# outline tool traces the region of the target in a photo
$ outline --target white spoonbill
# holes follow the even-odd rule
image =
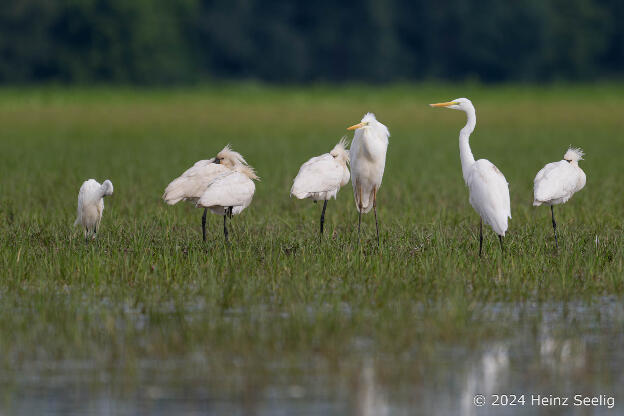
[[[255,191],[255,185],[253,181],[259,179],[252,167],[246,164],[242,164],[234,167],[231,172],[222,174],[209,183],[206,189],[197,202],[197,206],[203,207],[209,210],[215,214],[224,216],[224,234],[226,242],[228,241],[227,218],[241,213],[244,209],[250,205]]]
[[[367,213],[374,208],[378,247],[380,243],[376,207],[376,198],[378,190],[381,185],[385,167],[386,155],[390,134],[388,128],[377,120],[373,113],[366,113],[359,124],[348,127],[348,130],[355,130],[354,137],[350,147],[350,162],[353,188],[356,206],[358,210],[358,241],[359,237],[362,213]]]
[[[73,226],[80,224],[84,227],[84,232],[85,240],[88,241],[89,234],[92,233],[92,239],[96,238],[98,229],[100,224],[104,207],[103,197],[108,196],[113,194],[113,183],[109,180],[105,180],[103,184],[98,183],[95,179],[89,179],[82,184],[79,191],[78,200],[77,217]]]
[[[350,175],[347,165],[349,161],[349,156],[346,139],[342,138],[334,147],[330,152],[310,159],[302,165],[294,180],[290,193],[299,199],[310,198],[315,202],[323,200],[324,202],[320,220],[320,234],[322,237],[324,226],[324,218],[328,200],[332,198],[336,198],[337,194],[341,187],[348,183]]]
[[[553,206],[557,204],[562,204],[568,201],[574,194],[582,189],[586,183],[586,176],[582,169],[579,167],[578,162],[583,159],[584,153],[580,148],[572,148],[570,147],[565,154],[563,160],[556,162],[549,163],[542,168],[537,174],[534,180],[534,206],[539,206],[543,204],[550,205],[556,246],[558,248],[556,225]]]
[[[475,109],[470,100],[466,98],[459,98],[452,101],[429,105],[433,107],[444,107],[464,111],[467,116],[467,123],[461,130],[459,136],[460,157],[464,180],[470,190],[469,202],[481,217],[479,243],[479,257],[482,253],[483,231],[483,221],[490,225],[499,238],[501,248],[503,252],[503,238],[508,227],[508,218],[511,218],[510,200],[508,184],[503,174],[496,166],[486,159],[475,160],[470,148],[469,138],[476,125],[476,116]]]
[[[224,232],[227,241],[226,215],[234,215],[239,213],[250,204],[255,188],[252,179],[258,179],[253,170],[247,163],[240,153],[233,151],[228,144],[212,159],[199,161],[168,185],[163,194],[163,198],[167,204],[173,205],[182,200],[194,202],[198,207],[204,207],[202,218],[202,239],[206,241],[206,217],[208,209],[219,215],[224,215]]]

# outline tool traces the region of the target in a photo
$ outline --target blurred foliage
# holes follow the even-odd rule
[[[427,79],[501,81],[534,81],[571,80],[619,77],[624,66],[624,32],[617,30],[617,23],[624,20],[624,2],[617,0],[527,0],[520,2],[503,2],[496,0],[400,0],[336,1],[182,0],[13,0],[0,3],[0,83],[51,81],[74,83],[107,82],[150,84],[185,83],[209,79],[256,79],[273,82],[357,81],[378,82]]]

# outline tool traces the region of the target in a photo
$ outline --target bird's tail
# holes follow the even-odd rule
[[[162,198],[168,205],[174,205],[180,201],[184,199],[185,191],[186,193],[186,188],[184,188],[184,184],[181,178],[177,178],[168,185],[163,193]]]
[[[291,188],[290,195],[293,196],[294,196],[299,199],[303,199],[307,197],[308,196],[308,192],[298,188],[296,183],[295,182]]]

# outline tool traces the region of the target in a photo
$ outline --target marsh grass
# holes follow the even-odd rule
[[[132,384],[145,360],[182,360],[187,376],[207,379],[220,391],[245,391],[261,383],[276,361],[295,374],[308,372],[318,356],[332,368],[356,367],[360,356],[373,353],[389,364],[381,373],[384,378],[423,378],[424,364],[443,345],[478,346],[484,339],[500,337],[513,329],[502,321],[488,321],[482,305],[500,303],[585,301],[624,293],[622,210],[624,203],[622,163],[624,87],[609,84],[592,86],[498,87],[431,85],[427,86],[276,88],[248,85],[169,90],[31,88],[0,90],[0,300],[0,363],[6,370],[5,383],[30,364],[84,360],[94,369],[109,369],[121,387]],[[364,215],[361,246],[357,244],[357,218],[349,184],[328,205],[325,236],[319,244],[317,232],[321,206],[289,198],[288,191],[300,165],[309,158],[328,151],[366,111],[373,111],[391,130],[386,170],[379,197],[382,248],[377,251],[373,215]],[[208,243],[201,243],[200,211],[185,203],[169,208],[159,199],[167,183],[197,160],[211,157],[227,143],[242,153],[261,176],[252,205],[231,221],[230,246],[223,243],[221,217],[208,216]],[[461,175],[456,137],[466,120],[461,112],[431,109],[425,104],[464,96],[471,98],[477,109],[477,127],[470,141],[476,158],[488,158],[500,168],[510,184],[513,216],[502,256],[494,233],[486,227],[483,259],[478,259],[478,215],[471,209]],[[586,188],[557,210],[561,249],[554,250],[549,209],[531,207],[533,177],[544,164],[561,159],[568,145],[581,146],[588,155],[581,165],[588,177]],[[90,177],[114,182],[115,195],[107,199],[99,239],[86,245],[79,229],[72,227],[80,183]],[[228,378],[240,364],[249,378],[244,381]],[[169,376],[176,379],[176,365]]]

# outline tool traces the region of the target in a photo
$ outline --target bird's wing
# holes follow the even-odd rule
[[[93,179],[89,179],[82,184],[80,188],[78,197],[77,216],[74,225],[78,225],[81,221],[85,206],[94,202],[99,193],[101,185],[97,181]]]
[[[534,182],[534,200],[544,202],[568,197],[576,191],[579,183],[579,173],[576,168],[563,159],[562,161],[549,163],[537,173]]]
[[[84,184],[80,189],[78,197],[77,210],[77,216],[74,225],[78,225],[81,222],[82,214],[84,199],[83,190]]]
[[[495,231],[500,235],[504,235],[507,228],[507,219],[511,217],[509,190],[507,181],[501,171],[493,164],[487,160],[482,159],[474,163],[468,179],[468,184],[470,191],[470,203],[486,222],[492,226]]]
[[[351,142],[350,149],[349,147],[350,159],[351,163],[358,160],[358,155],[360,154],[361,148],[362,133],[360,130],[356,130],[353,140]]]
[[[355,133],[352,141],[350,147],[350,159],[351,179],[354,196],[355,204],[358,208],[360,204],[360,195],[357,180],[359,176],[360,178],[362,167],[362,139],[362,133],[359,128]],[[361,195],[365,197],[366,199],[366,195]],[[364,212],[368,212],[366,209]]]
[[[214,179],[208,186],[197,202],[198,206],[206,207],[221,206],[225,207],[246,206],[250,203],[255,191],[255,184],[249,177],[239,172],[231,171]]]
[[[209,160],[202,160],[195,163],[192,167],[185,171],[182,175],[171,182],[164,191],[163,198],[167,204],[172,205],[182,200],[188,199],[193,200],[200,198],[208,185],[215,177],[231,171],[228,168],[220,164],[213,163],[214,159]]]
[[[583,170],[579,167],[578,169],[577,167],[578,173],[578,179],[577,186],[575,192],[577,192],[584,188],[584,187],[586,183],[586,175]]]
[[[340,188],[344,173],[344,169],[329,153],[324,155],[312,158],[301,166],[300,170],[295,178],[290,193],[299,198],[304,198],[310,193],[315,193],[333,191]]]

